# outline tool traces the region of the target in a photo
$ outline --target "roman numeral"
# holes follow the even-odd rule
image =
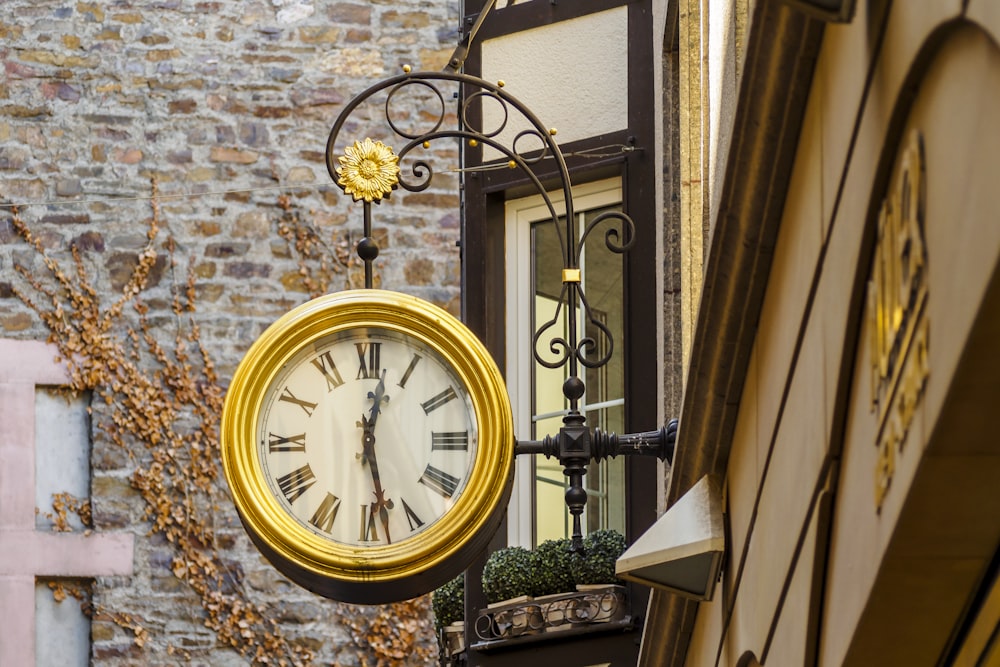
[[[340,504],[340,499],[331,493],[327,493],[325,497],[310,520],[311,524],[326,532],[331,532]]]
[[[279,398],[279,400],[299,405],[306,413],[310,418],[317,405],[318,404],[298,399],[294,396],[287,387],[286,387]]]
[[[380,351],[381,343],[373,343],[355,343],[359,359],[359,370],[356,379],[365,379],[378,378],[380,365]]]
[[[468,451],[468,431],[460,432],[432,432],[432,451],[438,450],[449,451]]]
[[[433,411],[451,400],[455,399],[457,395],[453,387],[449,386],[446,390],[433,397],[427,401],[421,404],[425,414],[429,414]]]
[[[418,481],[443,496],[449,498],[453,495],[458,486],[460,479],[450,475],[428,464],[424,472]]]
[[[281,477],[277,478],[278,485],[281,491],[285,496],[289,503],[292,503],[315,483],[316,479],[308,464]]]
[[[399,387],[404,388],[409,378],[417,364],[422,358],[419,354],[414,354],[411,360],[398,385]]]
[[[410,527],[411,532],[416,530],[419,527],[423,526],[424,522],[409,506],[404,499],[400,498]]]
[[[361,504],[361,519],[359,541],[366,542],[379,541],[374,513],[370,512],[371,506],[366,504]]]
[[[269,433],[269,453],[282,452],[305,452],[305,433],[301,434],[284,437],[273,433]]]
[[[318,356],[316,359],[311,360],[311,363],[322,373],[327,384],[328,391],[331,391],[344,383],[344,382],[333,360],[329,351],[327,351]]]

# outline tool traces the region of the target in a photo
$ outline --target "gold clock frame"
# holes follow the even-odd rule
[[[255,341],[237,368],[226,397],[221,424],[222,464],[238,514],[256,546],[278,570],[300,585],[322,595],[348,602],[373,604],[406,599],[428,592],[462,572],[484,548],[501,523],[511,491],[515,440],[512,413],[504,381],[487,349],[463,323],[442,309],[414,296],[382,290],[367,289],[345,291],[319,297],[287,312]],[[464,490],[451,509],[426,530],[400,543],[367,547],[334,542],[305,529],[283,510],[268,486],[259,455],[257,428],[263,399],[270,384],[297,352],[322,338],[341,331],[367,327],[377,327],[411,336],[439,353],[469,391],[480,439]]]

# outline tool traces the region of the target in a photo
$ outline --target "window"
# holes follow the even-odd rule
[[[532,338],[539,327],[555,318],[553,326],[538,340],[537,349],[543,359],[554,359],[547,341],[567,334],[566,309],[557,307],[561,288],[562,252],[559,237],[541,197],[533,196],[506,203],[507,375],[518,439],[538,440],[557,433],[569,406],[561,390],[569,368],[548,369],[537,362],[532,353]],[[508,543],[530,547],[572,534],[572,522],[564,500],[566,480],[558,461],[540,456],[519,457],[508,520]],[[595,229],[582,251],[580,263],[583,289],[590,306],[590,319],[579,309],[577,331],[595,341],[594,359],[607,354],[610,345],[623,343],[623,258],[603,244],[603,229]],[[624,431],[624,364],[620,349],[614,349],[609,363],[597,369],[581,368],[587,388],[580,405],[589,426],[620,433]],[[589,499],[583,517],[585,532],[609,527],[626,533],[625,494],[625,469],[623,457],[589,465],[585,481]],[[590,221],[607,210],[621,210],[621,183],[615,178],[573,188],[578,233],[582,233]],[[550,195],[560,214],[565,214],[561,193]],[[611,341],[592,320],[596,320],[610,331]]]

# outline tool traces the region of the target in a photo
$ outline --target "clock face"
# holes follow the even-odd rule
[[[251,539],[265,557],[288,578],[317,593],[346,602],[375,604],[407,599],[431,591],[467,568],[501,524],[513,481],[513,423],[503,377],[479,339],[449,313],[416,297],[368,288],[327,295],[294,308],[265,330],[247,351],[230,384],[220,425],[223,467],[235,507]]]
[[[271,493],[285,511],[307,531],[342,544],[362,547],[397,544],[428,530],[452,508],[464,492],[480,440],[475,414],[467,389],[446,360],[426,343],[405,333],[378,327],[357,327],[321,337],[298,351],[278,372],[264,393],[257,429],[257,445],[263,474]]]

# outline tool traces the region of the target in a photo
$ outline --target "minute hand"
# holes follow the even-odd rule
[[[358,425],[363,428],[362,443],[363,450],[362,461],[368,463],[373,482],[375,501],[371,505],[372,514],[378,513],[386,536],[387,543],[391,543],[391,536],[389,532],[389,523],[388,510],[394,507],[393,500],[385,498],[381,483],[375,451],[375,439],[374,430],[377,419],[380,413],[381,403],[390,399],[384,393],[385,369],[374,392],[369,392],[368,397],[373,400],[373,404],[368,417],[363,416]]]

